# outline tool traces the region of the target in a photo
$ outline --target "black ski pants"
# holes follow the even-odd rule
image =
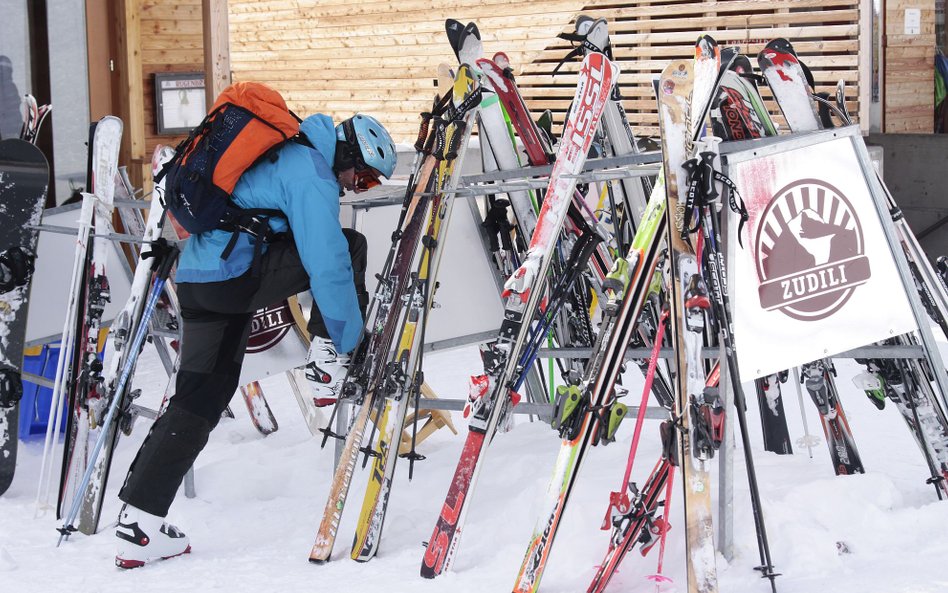
[[[133,462],[119,496],[122,501],[154,515],[165,516],[185,475],[206,443],[211,430],[215,427],[238,387],[239,376],[254,312],[308,289],[310,283],[293,240],[289,238],[270,245],[258,264],[258,277],[249,272],[237,278],[214,283],[183,283],[177,285],[183,331],[179,366],[174,395],[170,398],[166,411],[157,419]],[[348,241],[357,295],[364,316],[368,300],[365,280],[367,245],[365,237],[353,229],[342,229]],[[312,335],[328,338],[328,333],[314,300],[308,330]]]

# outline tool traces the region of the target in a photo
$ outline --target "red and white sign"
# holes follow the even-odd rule
[[[742,381],[746,381],[916,329],[915,321],[850,138],[842,138],[825,143],[730,165],[729,174],[746,202],[749,218],[742,235],[743,248],[736,243],[736,225],[732,225],[729,247],[733,252],[731,282],[735,338]]]
[[[293,327],[295,321],[290,307],[299,305],[283,301],[255,312],[252,322],[244,362],[241,369],[240,386],[302,365],[305,361],[309,343],[299,337]]]

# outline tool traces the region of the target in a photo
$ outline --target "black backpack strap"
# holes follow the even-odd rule
[[[271,243],[282,239],[287,233],[273,231],[269,224],[270,218],[287,218],[281,210],[273,209],[247,209],[234,207],[227,210],[222,218],[219,229],[231,232],[231,236],[220,257],[224,260],[228,259],[232,252],[241,233],[248,233],[253,239],[254,249],[251,268],[253,278],[259,277],[259,262],[262,255],[262,248],[265,243]]]
[[[313,144],[305,134],[301,130],[297,135],[290,138],[290,141],[312,149],[317,150]]]

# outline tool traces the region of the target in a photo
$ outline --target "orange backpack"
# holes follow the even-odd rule
[[[299,135],[300,119],[288,109],[282,95],[265,84],[254,82],[238,82],[226,88],[217,99],[207,116],[177,147],[173,158],[156,177],[156,182],[166,176],[165,207],[189,233],[195,234],[217,229],[233,231],[233,237],[221,258],[227,259],[240,231],[256,236],[258,253],[261,240],[268,240],[269,225],[267,219],[283,214],[275,210],[238,208],[231,200],[231,194],[241,175],[264,157],[276,161],[278,148]]]

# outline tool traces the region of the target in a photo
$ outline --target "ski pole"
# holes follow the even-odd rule
[[[73,337],[78,305],[79,284],[83,275],[83,266],[88,248],[89,236],[92,231],[92,220],[95,197],[91,194],[83,194],[83,201],[79,221],[79,228],[72,277],[70,283],[70,299],[67,306],[54,382],[54,388],[50,409],[50,416],[47,426],[36,501],[36,514],[48,508],[53,469],[52,456],[58,444],[62,410],[61,402],[65,385],[66,366],[72,355]]]
[[[114,391],[107,415],[102,423],[103,429],[98,436],[82,479],[77,489],[69,512],[62,527],[58,529],[60,536],[56,547],[76,529],[72,524],[78,514],[81,503],[95,467],[96,461],[109,432],[107,428],[112,422],[121,400],[121,396],[140,352],[148,330],[148,325],[153,314],[178,252],[178,248],[172,245],[168,247],[166,243],[159,247],[153,243],[154,256],[163,258],[156,272],[156,278],[132,344],[132,355],[127,358],[118,383]]]
[[[659,553],[656,573],[645,577],[654,582],[656,593],[661,590],[661,585],[665,583],[670,583],[674,581],[663,574],[663,566],[667,535],[668,531],[671,527],[669,523],[670,515],[670,503],[672,499],[673,486],[675,466],[669,463],[665,497],[665,507],[664,511],[665,523],[664,528],[661,534]]]
[[[654,380],[660,350],[663,340],[666,319],[668,318],[669,310],[665,308],[660,315],[645,379],[642,398],[638,411],[625,472],[619,490],[610,494],[610,505],[603,520],[602,529],[607,530],[612,523],[611,519],[613,508],[623,513],[631,504],[627,494],[631,480],[631,475],[639,441],[643,426],[649,397],[651,393],[651,387]]]
[[[802,381],[799,374],[799,367],[794,367],[793,371],[798,397],[804,429],[804,436],[797,442],[807,447],[810,459],[813,459],[812,447],[819,442],[818,438],[810,433],[807,424],[805,408],[801,387]]]

